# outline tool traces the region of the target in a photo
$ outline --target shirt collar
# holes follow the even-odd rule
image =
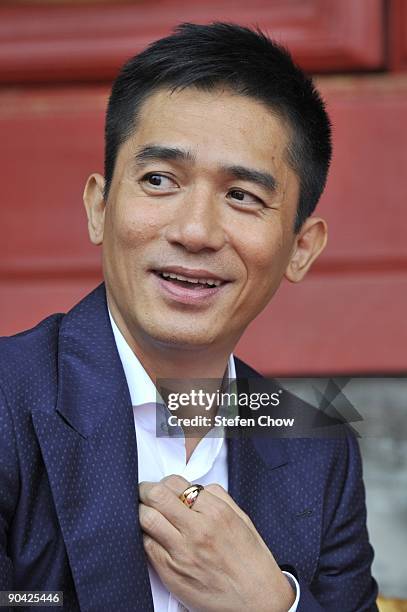
[[[124,337],[114,320],[109,309],[109,316],[117,348],[123,367],[130,394],[132,405],[137,406],[150,403],[163,402],[159,395],[153,382],[143,367],[140,361],[130,347]],[[228,361],[228,379],[236,379],[236,369],[233,354],[230,354]]]

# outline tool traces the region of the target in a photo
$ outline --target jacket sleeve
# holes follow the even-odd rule
[[[17,502],[19,487],[19,473],[15,434],[13,423],[4,395],[0,387],[0,590],[13,590],[13,566],[8,549],[8,534]]]
[[[324,524],[321,542],[321,553],[318,567],[312,583],[308,586],[301,576],[296,576],[300,585],[300,597],[298,612],[338,611],[345,612],[376,612],[377,585],[371,574],[371,565],[373,558],[373,550],[369,543],[366,521],[365,491],[362,476],[362,466],[359,445],[354,435],[350,431],[344,441],[347,448],[345,470],[337,465],[338,478],[332,478],[325,502],[329,518]],[[293,567],[292,572],[297,575]]]

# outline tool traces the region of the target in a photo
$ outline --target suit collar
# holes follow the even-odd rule
[[[131,406],[130,398],[121,362],[117,350],[109,318],[104,284],[101,284],[65,316],[60,329],[59,346],[57,411],[84,439],[92,436],[114,403],[118,395],[126,395]]]
[[[270,469],[274,469],[289,463],[289,456],[287,450],[286,440],[274,437],[272,438],[265,435],[254,435],[246,439],[248,440],[248,449],[252,446],[264,464]],[[262,375],[241,360],[235,357],[236,372],[239,392],[244,392],[247,380],[255,378],[263,378]],[[236,443],[236,439],[232,438],[229,441],[229,446],[230,452],[234,455],[239,452],[239,447],[242,443],[241,441]]]

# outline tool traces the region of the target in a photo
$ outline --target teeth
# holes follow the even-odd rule
[[[207,284],[211,286],[220,286],[221,282],[220,280],[210,279],[201,279],[186,277],[182,275],[173,273],[162,272],[161,274],[165,278],[169,278],[189,282],[195,284]]]

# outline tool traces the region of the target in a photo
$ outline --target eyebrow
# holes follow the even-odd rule
[[[195,157],[190,151],[177,147],[170,147],[158,145],[145,145],[135,156],[135,162],[139,165],[143,165],[151,161],[157,160],[160,161],[176,161],[191,162],[195,161]]]
[[[240,180],[251,182],[260,186],[270,191],[275,191],[277,188],[277,182],[275,178],[268,172],[260,171],[242,166],[223,166],[223,170],[228,174],[234,178]]]
[[[196,158],[193,152],[179,147],[171,147],[153,144],[144,146],[135,156],[135,160],[136,164],[142,166],[152,161],[171,161],[184,162],[190,164],[195,162]],[[249,168],[244,166],[236,165],[229,166],[223,164],[220,169],[226,174],[236,179],[251,182],[272,192],[276,191],[278,184],[273,175],[267,172]]]

